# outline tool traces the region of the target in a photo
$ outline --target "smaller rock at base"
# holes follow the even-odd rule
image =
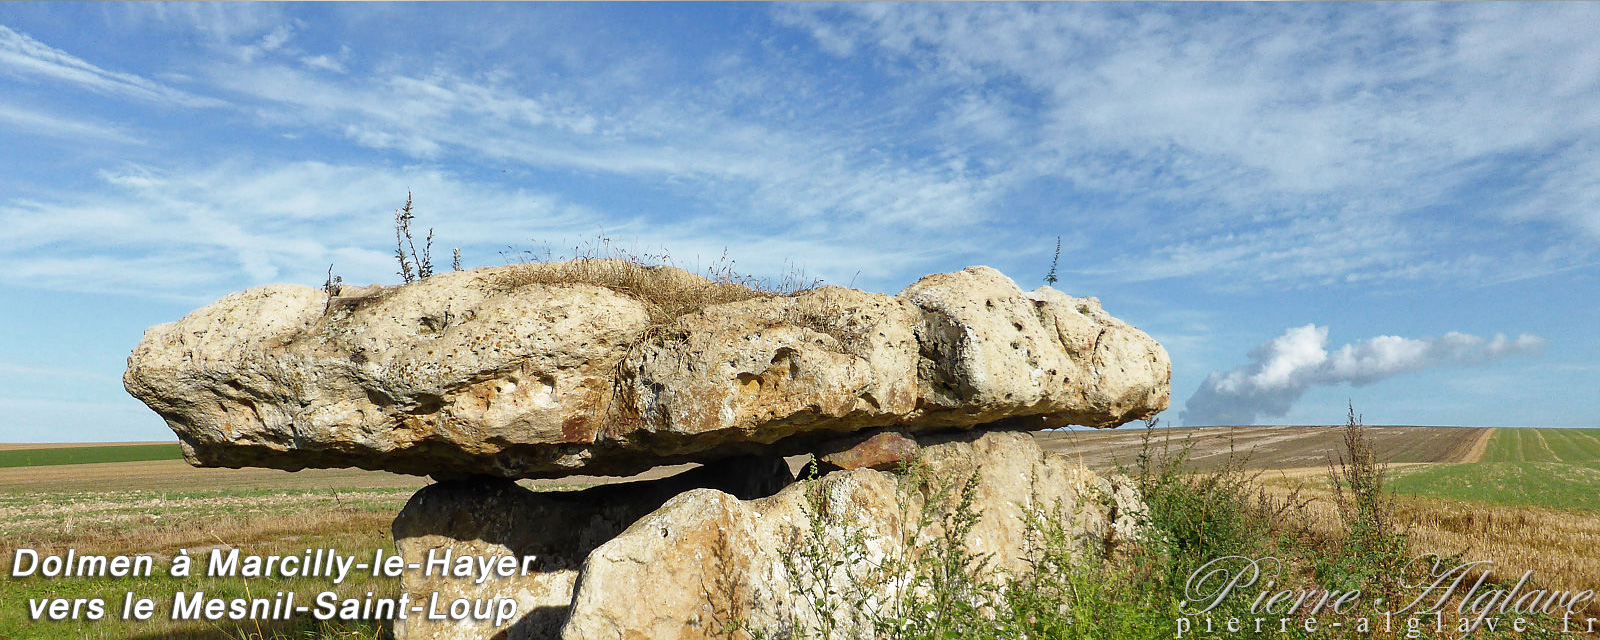
[[[822,471],[865,469],[884,471],[894,471],[915,458],[920,449],[917,441],[900,432],[882,432],[846,448],[818,456],[818,460]]]
[[[480,581],[439,572],[405,571],[400,584],[413,602],[428,606],[433,595],[446,604],[458,598],[507,599],[516,603],[515,619],[497,626],[488,620],[431,620],[418,614],[395,622],[394,635],[398,640],[541,640],[557,637],[568,615],[578,571],[588,554],[676,495],[698,488],[710,488],[749,500],[775,494],[795,479],[781,457],[747,456],[719,460],[668,478],[597,486],[577,491],[533,491],[506,479],[482,476],[432,484],[415,493],[392,525],[398,554],[409,564],[423,566],[433,559],[491,561],[510,556],[519,568],[512,576],[493,575]],[[524,575],[520,569],[531,556],[534,569]]]
[[[1059,570],[1060,551],[1076,562],[1096,563],[1122,543],[1139,539],[1143,504],[1129,479],[1118,476],[1104,478],[1064,455],[1042,451],[1031,435],[1013,432],[967,433],[920,450],[917,474],[902,476],[866,469],[842,471],[790,486],[767,498],[745,501],[711,489],[681,493],[589,553],[575,582],[562,640],[626,639],[719,640],[724,638],[801,637],[862,639],[884,637],[882,623],[922,605],[903,600],[923,596],[902,591],[904,585],[924,585],[940,574],[923,560],[949,557],[952,543],[967,558],[983,558],[966,576],[1002,589],[1011,580],[1038,569]],[[952,517],[975,518],[960,531],[945,530]]]

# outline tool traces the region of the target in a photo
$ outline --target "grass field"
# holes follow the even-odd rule
[[[113,445],[93,446],[39,448],[0,450],[0,468],[127,462],[182,459],[182,451],[177,443],[164,444]]]
[[[1489,463],[1510,462],[1558,462],[1582,464],[1600,464],[1600,429],[1502,429],[1497,431],[1481,461]]]
[[[1496,504],[1600,511],[1600,430],[1552,429],[1497,429],[1479,461],[1397,469],[1392,484],[1397,493]]]

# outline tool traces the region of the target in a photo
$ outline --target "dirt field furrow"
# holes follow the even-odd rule
[[[1495,428],[1487,428],[1482,430],[1467,453],[1460,461],[1476,463],[1481,461],[1496,430]]]
[[[1149,434],[1156,449],[1190,447],[1187,458],[1195,468],[1204,469],[1221,465],[1231,457],[1245,457],[1247,468],[1288,469],[1326,468],[1343,448],[1343,429],[1339,427],[1250,426],[1246,427],[1174,428],[1155,429]],[[1493,428],[1374,426],[1367,430],[1383,460],[1392,464],[1466,462],[1480,459],[1488,447]],[[1146,435],[1145,429],[1133,427],[1110,430],[1063,430],[1035,434],[1044,448],[1077,457],[1093,469],[1104,470],[1133,465]]]

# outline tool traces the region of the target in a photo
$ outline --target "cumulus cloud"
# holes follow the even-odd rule
[[[1489,339],[1453,331],[1439,337],[1408,338],[1396,336],[1380,336],[1347,344],[1330,353],[1327,348],[1328,328],[1311,324],[1293,328],[1250,351],[1251,363],[1226,371],[1212,372],[1187,402],[1181,418],[1185,425],[1253,425],[1260,417],[1282,417],[1309,388],[1347,383],[1357,386],[1368,385],[1402,373],[1441,366],[1471,364],[1509,356],[1537,354],[1545,347],[1545,339],[1527,333],[1511,339],[1500,333]]]

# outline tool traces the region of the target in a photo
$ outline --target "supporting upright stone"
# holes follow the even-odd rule
[[[578,570],[589,553],[677,494],[697,488],[709,488],[750,499],[771,495],[794,480],[782,458],[744,457],[720,461],[667,478],[606,485],[576,491],[532,491],[506,479],[484,477],[432,484],[416,493],[394,521],[394,536],[400,557],[427,570],[431,559],[453,569],[462,557],[474,563],[505,557],[514,558],[518,575],[463,578],[435,571],[415,570],[402,573],[402,590],[425,608],[433,597],[445,605],[457,598],[491,599],[508,598],[516,602],[516,616],[500,626],[484,620],[436,621],[414,616],[395,624],[396,637],[402,640],[478,640],[492,637],[507,640],[540,640],[556,637],[567,618]],[[532,558],[533,572],[523,575],[524,558]]]
[[[969,512],[979,518],[960,542],[971,556],[989,559],[987,579],[1022,575],[1038,557],[1048,535],[1040,526],[1059,526],[1069,550],[1085,560],[1138,536],[1145,507],[1124,477],[1103,478],[1062,455],[1044,453],[1027,434],[991,432],[971,440],[925,446],[911,478],[868,469],[844,471],[790,486],[768,498],[746,501],[715,490],[696,490],[679,495],[590,553],[580,572],[569,620],[561,633],[565,640],[608,638],[667,638],[690,640],[736,637],[815,637],[820,628],[832,628],[839,638],[875,638],[869,614],[848,604],[862,600],[889,608],[898,596],[896,586],[911,583],[880,572],[886,567],[897,567],[938,545],[946,519],[970,495]],[[928,521],[920,517],[925,504],[938,516]]]

